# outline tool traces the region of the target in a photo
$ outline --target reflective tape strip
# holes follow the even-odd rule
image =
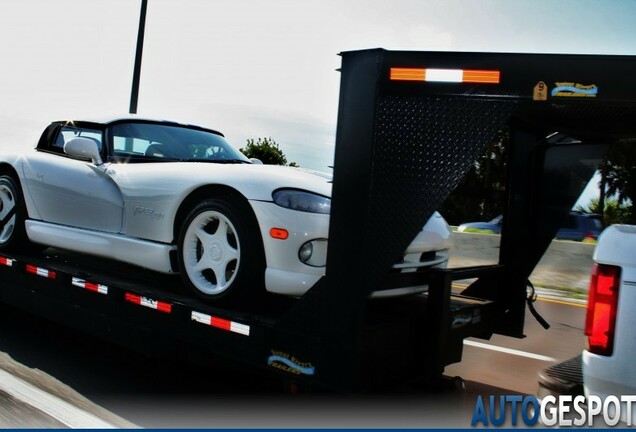
[[[198,312],[193,311],[191,315],[192,320],[200,323],[224,330],[248,336],[250,335],[250,326],[232,321],[212,316]]]
[[[463,80],[463,70],[439,69],[426,69],[425,72],[424,81],[431,82],[448,82],[461,83]]]
[[[475,83],[500,84],[500,71],[494,70],[474,70],[452,69],[416,68],[390,68],[390,79],[400,81],[414,81],[437,82],[460,83]]]
[[[9,266],[7,267],[12,267],[15,260],[8,258],[4,257],[0,257],[0,265]]]
[[[92,283],[76,277],[72,277],[72,285],[91,291],[106,295],[108,294],[108,286],[100,284]]]
[[[125,300],[131,303],[135,304],[160,311],[166,313],[171,313],[172,306],[170,303],[159,301],[149,298],[137,295],[130,293],[125,293]]]
[[[463,70],[462,82],[467,83],[482,83],[499,84],[501,76],[500,71],[492,70]]]
[[[27,273],[28,273],[40,276],[46,278],[51,279],[55,279],[56,277],[56,273],[47,269],[27,264],[26,269]]]

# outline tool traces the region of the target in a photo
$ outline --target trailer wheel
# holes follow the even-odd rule
[[[193,208],[182,225],[179,238],[178,251],[179,266],[183,280],[198,296],[207,300],[239,301],[243,303],[249,303],[265,289],[263,283],[265,266],[263,247],[256,220],[252,217],[247,204],[223,199],[206,199]]]
[[[0,250],[11,250],[15,251],[28,249],[32,245],[28,240],[25,229],[26,209],[21,191],[19,186],[13,178],[7,175],[2,175],[0,178]]]

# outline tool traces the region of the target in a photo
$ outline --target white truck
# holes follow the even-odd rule
[[[591,274],[585,326],[587,346],[580,355],[549,367],[539,373],[539,397],[566,395],[574,397],[586,395],[585,405],[592,410],[592,403],[602,403],[594,409],[607,409],[608,418],[615,419],[617,405],[621,403],[620,420],[630,426],[636,418],[636,404],[629,400],[636,398],[636,365],[633,358],[636,353],[636,225],[612,225],[604,230],[600,236],[593,256],[594,264]]]
[[[605,230],[601,235],[594,254],[595,263],[591,279],[585,328],[589,347],[582,352],[582,368],[583,386],[586,396],[595,395],[604,399],[611,395],[636,395],[636,363],[633,358],[636,353],[636,226],[628,225],[613,225]],[[624,406],[621,410],[621,421],[626,422],[627,412]],[[636,418],[636,406],[632,404],[632,419]]]

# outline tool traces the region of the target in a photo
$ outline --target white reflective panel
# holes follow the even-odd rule
[[[462,70],[450,69],[426,69],[425,81],[430,82],[455,82],[460,83],[462,82],[463,72]]]

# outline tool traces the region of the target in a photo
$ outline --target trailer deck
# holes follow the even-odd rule
[[[0,254],[1,297],[3,302],[149,355],[174,357],[204,363],[216,356],[293,376],[301,381],[320,376],[320,341],[313,341],[314,351],[302,359],[289,352],[278,350],[272,340],[278,337],[295,337],[282,334],[277,326],[298,300],[271,294],[247,311],[209,305],[191,296],[177,276],[168,276],[112,261],[48,248],[40,254],[20,255]],[[368,381],[368,386],[390,386],[403,367],[412,367],[418,350],[435,342],[420,339],[434,336],[415,330],[427,328],[430,315],[428,293],[407,298],[370,300],[363,331],[363,371],[368,377],[377,376],[382,378]],[[453,295],[450,299],[451,327],[446,342],[449,352],[448,363],[460,360],[463,337],[487,330],[488,305],[492,302]],[[404,351],[401,345],[407,343],[413,347],[415,352]],[[303,345],[311,346],[313,342],[305,339]]]

